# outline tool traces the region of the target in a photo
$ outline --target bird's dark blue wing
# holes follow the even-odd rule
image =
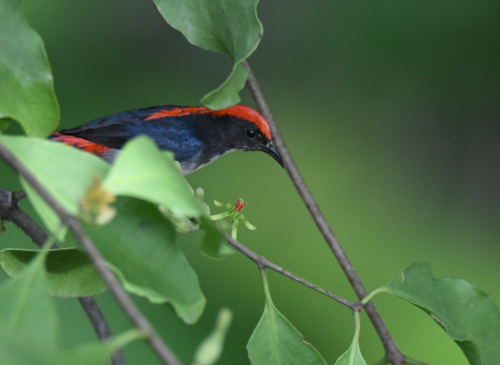
[[[60,131],[61,134],[73,136],[91,141],[108,147],[120,149],[127,141],[136,136],[141,135],[146,135],[153,139],[160,149],[172,151],[176,160],[180,161],[194,156],[200,152],[203,145],[202,141],[196,137],[193,131],[193,127],[188,118],[158,118],[146,120],[158,112],[175,108],[183,108],[178,106],[162,106],[135,110],[119,113],[97,119],[86,124],[75,128]]]

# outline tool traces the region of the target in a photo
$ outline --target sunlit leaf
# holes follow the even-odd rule
[[[0,119],[9,118],[16,120],[20,123],[28,135],[45,137],[55,130],[59,122],[59,108],[54,91],[52,74],[42,40],[38,34],[29,25],[23,14],[21,0],[0,0]]]
[[[269,290],[264,270],[261,270],[263,278],[266,301],[264,312],[247,345],[250,360],[252,365],[326,365],[326,362],[315,348],[304,340],[300,332],[277,310],[272,301]]]
[[[194,217],[198,217],[204,213],[201,204],[194,196],[189,186],[173,163],[173,156],[160,151],[152,140],[145,136],[139,136],[126,144],[114,163],[110,172],[103,182],[103,186],[115,195],[135,197],[165,206],[171,213]]]
[[[48,282],[51,289],[51,295],[58,297],[88,297],[97,295],[108,289],[107,285],[100,276],[84,252],[76,249],[58,249],[49,251],[46,261],[46,267]],[[39,250],[6,249],[0,252],[0,263],[3,269],[12,277],[16,277],[24,270],[31,260],[35,257]]]
[[[449,335],[461,348],[472,365],[497,365],[500,358],[500,308],[490,295],[462,279],[446,278],[437,279],[433,277],[429,263],[415,263],[403,270],[401,283],[393,280],[378,290],[396,295],[414,304],[428,313],[442,327],[446,330]]]
[[[201,343],[196,351],[193,365],[213,365],[218,361],[222,353],[223,348],[227,332],[230,326],[232,319],[232,313],[230,309],[226,308],[222,308],[218,314],[215,327],[211,333]]]
[[[202,104],[212,109],[221,109],[239,102],[238,93],[244,85],[247,75],[240,63],[251,55],[257,47],[263,34],[263,28],[257,16],[257,8],[258,0],[221,0],[216,2],[208,0],[186,0],[182,1],[168,0],[153,0],[164,18],[172,27],[180,31],[187,39],[191,43],[204,49],[228,54],[234,62],[233,71],[223,85],[203,98]]]
[[[123,283],[125,289],[138,295],[143,296],[154,303],[170,303],[178,315],[187,323],[195,323],[204,310],[206,301],[201,291],[197,277],[181,250],[174,244],[175,232],[173,227],[161,214],[155,205],[131,198],[122,197],[117,199],[115,206],[117,210],[117,215],[111,222],[103,226],[84,225],[85,229]]]

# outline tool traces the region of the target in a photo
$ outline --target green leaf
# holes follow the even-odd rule
[[[33,137],[27,137],[0,135],[0,142],[6,146],[33,174],[51,195],[71,215],[77,215],[79,211],[79,200],[93,183],[94,177],[102,178],[109,169],[109,165],[96,156],[61,143]],[[59,219],[48,205],[32,194],[27,196],[44,223],[51,232],[55,232],[59,225]]]
[[[305,341],[300,333],[275,307],[272,301],[270,294],[265,271],[261,270],[266,300],[266,304],[264,312],[247,345],[250,360],[253,365],[326,365],[326,361],[321,356],[317,350],[310,344]]]
[[[462,279],[444,278],[437,279],[433,277],[430,264],[418,262],[402,270],[402,282],[393,280],[375,291],[380,292],[386,292],[400,297],[414,304],[431,315],[434,320],[447,331],[449,335],[461,348],[472,365],[497,365],[500,358],[500,308],[490,295]]]
[[[217,88],[206,95],[201,99],[200,103],[206,107],[214,110],[227,108],[240,102],[239,91],[241,91],[245,85],[248,75],[248,71],[241,63],[235,64],[231,73],[224,83]]]
[[[117,195],[134,197],[165,206],[171,213],[193,217],[198,217],[204,213],[201,204],[194,196],[191,189],[174,164],[173,155],[161,152],[152,140],[145,136],[139,136],[128,142],[118,156],[103,184],[112,194]]]
[[[109,359],[118,349],[122,348],[129,343],[137,339],[147,337],[144,333],[138,330],[131,330],[108,341],[101,343],[93,343],[82,345],[68,351],[61,351],[52,356],[50,365],[104,365],[109,364]]]
[[[218,361],[222,353],[223,348],[227,332],[230,326],[233,317],[231,310],[227,308],[221,308],[218,314],[215,327],[206,339],[205,338],[196,351],[193,365],[213,365]]]
[[[200,249],[201,253],[213,259],[223,259],[233,254],[237,251],[226,242],[223,232],[220,231],[213,222],[206,218],[202,216],[201,220],[205,234],[202,244]]]
[[[86,297],[95,296],[107,290],[107,285],[97,272],[85,253],[77,249],[59,249],[55,250],[49,250],[45,266],[52,296],[65,298],[76,297]],[[17,277],[26,267],[39,251],[38,250],[7,249],[0,252],[0,263],[4,270],[12,277]]]
[[[0,365],[68,365],[105,365],[110,356],[119,348],[124,346],[131,341],[144,336],[142,332],[136,330],[130,331],[110,341],[103,343],[93,343],[82,345],[68,351],[61,348],[61,337],[59,331],[59,320],[54,300],[50,296],[49,281],[44,269],[45,261],[48,251],[44,250],[37,254],[24,269],[17,274],[15,278],[6,280],[0,288]]]
[[[59,323],[56,306],[50,295],[50,287],[44,269],[45,251],[38,255],[25,270],[19,273],[16,279],[7,280],[0,288],[0,332],[28,344],[36,350],[53,351],[57,350],[59,335]],[[0,346],[0,359],[2,358],[3,346]]]
[[[84,228],[117,275],[123,283],[125,289],[135,294],[145,297],[153,303],[170,303],[179,317],[187,323],[193,323],[197,321],[204,309],[206,301],[200,288],[197,276],[182,252],[175,244],[175,232],[173,227],[161,214],[153,204],[131,198],[118,198],[115,206],[119,212],[111,222],[103,226],[97,226],[84,224]]]
[[[57,128],[59,121],[59,108],[54,91],[52,74],[42,40],[38,34],[30,27],[22,12],[21,0],[0,0],[0,22],[1,26],[0,43],[0,118],[10,118],[19,122],[28,135],[44,137],[48,135]]]
[[[351,346],[346,353],[345,353],[336,361],[335,365],[367,365],[367,364],[362,355],[359,348],[359,344],[354,345],[356,346]]]
[[[5,118],[1,119],[0,117],[0,133],[2,133],[10,126],[11,120],[10,118]]]
[[[231,76],[216,90],[204,97],[201,102],[207,107],[214,109],[221,109],[239,102],[238,93],[244,85],[247,76],[246,71],[240,63],[251,55],[257,47],[263,34],[263,28],[257,16],[257,8],[258,0],[220,0],[215,2],[210,0],[186,0],[182,1],[170,0],[153,0],[164,18],[172,27],[180,31],[187,39],[191,43],[204,49],[228,54],[234,62],[233,70]]]
[[[355,330],[352,342],[348,350],[336,361],[335,365],[367,365],[367,364],[362,355],[360,351],[359,345],[360,323],[360,313],[356,311],[354,313],[355,326]]]

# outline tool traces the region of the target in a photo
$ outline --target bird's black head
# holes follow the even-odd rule
[[[236,150],[251,151],[261,151],[267,153],[272,157],[283,167],[282,159],[273,143],[269,126],[265,118],[253,109],[249,107],[241,105],[237,105],[232,107],[212,112],[213,123],[218,127],[209,129],[212,131],[204,131],[214,135],[206,136],[204,148],[207,154],[217,154],[217,151],[224,153]],[[213,156],[216,158],[220,156]]]

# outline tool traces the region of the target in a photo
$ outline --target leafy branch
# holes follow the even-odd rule
[[[0,157],[26,180],[44,200],[58,215],[63,225],[67,226],[74,235],[81,245],[102,277],[106,282],[121,307],[137,328],[141,330],[147,334],[150,345],[160,358],[167,365],[179,365],[181,364],[174,354],[163,341],[154,328],[142,314],[124,290],[116,277],[107,266],[106,262],[93,243],[82,229],[79,221],[74,217],[68,214],[64,209],[46,190],[27,168],[0,142]]]
[[[41,248],[48,239],[47,234],[33,221],[31,217],[18,207],[18,202],[26,196],[25,192],[14,192],[0,189],[0,220],[7,220],[12,222],[21,229],[30,237],[35,244]],[[78,299],[89,319],[100,341],[112,339],[112,333],[110,328],[95,299],[88,297],[79,297]],[[112,361],[112,365],[124,365],[125,361],[121,349],[114,354]],[[51,247],[58,248],[55,244]]]

